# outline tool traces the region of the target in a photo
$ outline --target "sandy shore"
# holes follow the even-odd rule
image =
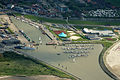
[[[61,78],[51,75],[39,75],[35,76],[6,76],[0,77],[0,80],[70,80],[72,79]]]
[[[120,41],[116,43],[110,48],[108,48],[110,49],[106,51],[105,59],[105,63],[108,69],[115,75],[120,79]]]

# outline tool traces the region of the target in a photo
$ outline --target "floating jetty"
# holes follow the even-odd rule
[[[94,45],[92,44],[67,44],[64,46],[60,48],[64,51],[62,52],[69,55],[68,58],[82,57],[87,57],[89,55],[90,51],[88,50],[93,50],[94,49]]]
[[[16,46],[13,48],[18,49],[29,50],[34,50],[36,49],[32,47],[22,46]]]
[[[85,54],[76,54],[74,55],[69,55],[69,58],[81,57],[87,57],[89,55]]]

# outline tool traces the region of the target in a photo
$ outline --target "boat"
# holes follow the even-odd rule
[[[36,28],[39,29],[39,26],[35,25]]]
[[[39,37],[39,40],[41,40],[41,37]]]
[[[74,57],[73,62],[76,62],[75,58]]]
[[[42,44],[42,41],[40,41],[40,44]]]
[[[29,50],[34,50],[36,49],[32,47],[22,46],[16,46],[13,48],[18,49]]]

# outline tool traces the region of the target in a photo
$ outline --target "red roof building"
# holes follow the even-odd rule
[[[54,33],[58,35],[58,34],[62,33],[62,32],[66,34],[66,32],[64,31],[54,31]]]

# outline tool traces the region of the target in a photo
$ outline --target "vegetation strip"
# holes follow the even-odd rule
[[[29,76],[34,75],[53,75],[63,78],[68,78],[74,80],[76,79],[74,78],[73,77],[66,74],[56,69],[55,69],[52,67],[43,63],[44,62],[41,62],[32,58],[27,57],[24,55],[20,55],[14,52],[4,52],[2,56],[1,54],[0,63],[1,63],[0,66],[1,64],[0,73],[1,71],[0,75],[14,75],[12,76],[21,75]],[[28,63],[30,64],[27,64]]]
[[[72,24],[82,24],[95,25],[116,25],[116,26],[120,25],[119,20],[118,22],[116,21],[117,22],[110,21],[112,22],[108,21],[102,21],[104,22],[98,21],[88,21],[74,20],[69,20],[69,23]],[[30,19],[34,21],[38,21],[43,22],[41,21],[47,22],[61,24],[67,24],[66,20],[54,19],[41,17],[36,16],[32,15],[24,15],[24,17]],[[21,14],[17,13],[13,13],[17,16],[21,16]]]

